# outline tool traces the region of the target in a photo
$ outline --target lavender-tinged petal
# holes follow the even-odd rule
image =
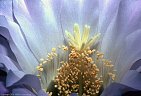
[[[137,67],[137,72],[140,72],[141,74],[141,65],[138,69]]]
[[[138,60],[131,66],[130,70],[134,70],[138,69],[141,65],[141,59],[139,60]]]
[[[7,42],[4,42],[7,40],[3,40],[5,39],[1,37],[3,36],[0,36],[0,54],[8,55],[9,51],[8,53],[7,46]],[[0,28],[0,30],[1,30],[1,29]]]
[[[121,36],[123,39],[124,37],[125,36],[141,28],[141,21],[140,23],[141,17],[141,7],[140,5],[141,1],[139,0],[135,1],[129,0],[125,0],[121,1],[119,8],[117,22],[119,26],[118,27],[121,34],[118,35]],[[125,33],[122,33],[123,32]]]
[[[14,1],[14,7],[13,9],[15,17],[17,21],[21,27],[22,30],[29,45],[29,46],[38,59],[45,57],[47,52],[50,52],[52,47],[56,47],[61,44],[63,43],[63,36],[60,30],[59,31],[56,25],[56,20],[54,20],[54,15],[52,16],[53,13],[52,12],[49,6],[51,4],[47,3],[49,5],[47,6],[43,5],[41,1],[37,0],[36,0],[33,2],[30,0],[26,1],[26,3],[22,1]],[[53,36],[56,39],[52,39]],[[48,18],[48,14],[49,16],[51,18]],[[38,18],[35,16],[39,16]],[[41,15],[38,15],[39,14]]]
[[[41,90],[41,87],[40,82],[38,78],[39,77],[37,77],[33,75],[28,74],[23,76],[22,77],[22,78],[15,80],[18,81],[14,83],[13,86],[17,85],[15,86],[19,85],[23,85],[23,84],[28,86],[32,88],[37,92]],[[31,83],[31,81],[32,81],[32,82]]]
[[[102,96],[109,96],[108,93],[109,93],[113,94],[110,96],[116,96],[116,94],[120,93],[119,94],[118,96],[140,96],[141,92],[141,86],[140,88],[141,78],[141,73],[136,70],[139,68],[140,68],[140,60],[139,60],[135,62],[130,69],[124,76],[120,83],[118,83],[114,84],[116,83],[109,84],[111,85],[107,87],[102,94]],[[115,90],[110,92],[111,89]]]
[[[94,1],[88,0],[82,0],[80,3],[80,15],[78,16],[81,16],[80,21],[81,26],[82,24],[82,29],[84,25],[87,24],[90,26],[91,26],[91,33],[97,32],[97,26],[99,18],[99,13],[100,15],[99,8],[99,4],[98,6],[99,0],[92,0]]]
[[[113,51],[112,47],[115,46],[116,40],[118,33],[116,29],[116,17],[115,15],[113,19],[110,23],[109,26],[105,32],[105,33],[102,39],[101,50],[102,51],[103,51],[106,57],[110,59],[111,59],[112,56],[111,55]],[[109,50],[110,49],[112,50]]]
[[[72,28],[74,23],[78,23],[79,24],[81,29],[84,30],[81,28],[83,28],[85,24],[87,24],[93,27],[91,27],[91,32],[93,35],[96,31],[97,33],[97,27],[96,29],[98,22],[99,13],[98,4],[98,0],[92,0],[94,1],[88,0],[74,0],[73,2],[71,1],[63,0],[57,1],[59,0],[55,0],[51,2],[50,2],[52,6],[52,8],[54,12],[57,19],[56,19],[59,25],[58,26],[63,28],[63,31],[67,30],[66,29],[72,32],[74,30],[70,29]],[[44,1],[46,0],[42,0]]]
[[[141,19],[141,13],[140,15],[141,11],[141,7],[140,5],[141,1],[137,0],[138,1],[126,0],[116,0],[114,1],[106,0],[104,1],[108,3],[108,4],[112,2],[115,3],[113,2],[117,2],[121,1],[120,2],[116,15],[113,16],[116,16],[116,28],[118,29],[115,29],[115,32],[112,32],[116,34],[118,31],[117,37],[121,37],[118,39],[125,39],[123,38],[132,32],[137,31],[135,30],[140,29],[141,25],[140,27],[141,23],[139,22]],[[112,4],[111,3],[111,7],[115,7],[117,6],[113,6],[116,4]],[[107,11],[110,12],[112,12],[109,10],[113,10],[113,8],[111,8]],[[102,16],[106,16],[105,18],[107,17],[106,13],[105,15]],[[110,5],[107,5],[108,8]],[[109,27],[111,26],[107,26],[107,28]],[[113,20],[112,18],[111,21]],[[109,15],[108,17],[110,17]]]
[[[0,15],[5,15],[7,18],[12,19],[12,0],[0,0]]]
[[[122,47],[121,45],[123,44],[123,40],[125,39],[127,35],[141,28],[140,24],[141,26],[140,22],[141,18],[140,19],[141,15],[141,10],[140,5],[141,1],[137,0],[139,1],[126,0],[122,0],[120,3],[117,15],[116,14],[115,20],[113,20],[110,24],[108,28],[110,30],[107,30],[105,35],[107,36],[104,36],[103,45],[105,45],[101,47],[105,48],[103,47],[105,46],[108,47],[104,50],[109,52],[106,54],[110,54],[113,59],[117,59],[115,58],[119,55],[120,51],[119,53],[121,47]],[[104,44],[110,44],[107,46]],[[110,51],[110,52],[108,51],[109,49]],[[110,25],[115,25],[113,26]],[[112,42],[111,40],[112,37]],[[118,52],[116,53],[113,52]],[[112,24],[113,23],[115,24]],[[115,55],[116,54],[118,55]]]
[[[6,66],[7,70],[5,71],[12,70],[18,70],[18,68],[14,65],[18,65],[14,63],[17,63],[13,61],[13,60],[6,56],[0,54],[0,63]]]
[[[135,89],[134,89],[122,84],[118,83],[113,83],[111,84],[105,89],[101,95],[102,96],[122,96],[122,94],[127,92],[130,91],[139,91]]]
[[[131,66],[130,70],[135,70],[140,73],[141,73],[141,59],[138,60]]]
[[[121,84],[123,84],[132,88],[139,90],[141,90],[141,85],[140,87],[141,83],[141,73],[140,73],[135,70],[131,70],[127,72],[123,78],[121,82]]]
[[[33,71],[37,65],[38,63],[34,56],[33,55],[30,51],[21,33],[19,26],[15,23],[6,19],[4,16],[0,16],[0,27],[1,25],[3,27],[3,31],[0,31],[0,34],[5,37],[9,42],[10,40],[9,44],[12,50],[16,57],[19,64],[24,71],[24,72],[29,73],[34,73]],[[32,67],[31,65],[32,63]]]
[[[126,0],[100,0],[100,12],[101,10],[100,19],[100,26],[101,24],[100,29],[104,30],[102,32],[106,31],[105,29],[109,27],[110,26],[108,26],[113,19],[114,16],[117,16],[117,23],[116,21],[117,25],[118,29],[117,28],[119,34],[117,35],[124,37],[124,35],[126,35],[131,32],[136,31],[134,30],[140,29],[141,26],[140,25],[141,23],[139,22],[141,19],[140,20],[141,14],[140,15],[141,10],[141,6],[140,5],[141,1],[137,0],[138,1]],[[108,20],[108,25],[107,23]],[[125,31],[127,32],[122,32]],[[105,28],[102,28],[103,27]]]
[[[54,18],[54,21],[55,19],[57,24],[60,24],[60,19],[62,19],[61,20],[63,24],[63,25],[68,27],[73,26],[74,23],[76,22],[82,24],[89,24],[91,25],[91,23],[97,22],[96,18],[98,18],[98,0],[93,1],[89,0],[83,0],[77,1],[79,0],[75,0],[72,2],[73,1],[59,0],[61,1],[55,0],[50,1],[42,0],[37,2],[36,0],[35,4],[38,6],[31,6],[31,4],[33,5],[32,1],[28,0],[25,0],[25,3],[29,12],[32,17],[33,15],[34,20],[39,20],[37,19],[41,20],[37,22],[39,22],[46,23],[41,21],[43,20],[41,19],[45,19],[45,17],[47,17],[46,20]],[[38,16],[38,12],[39,13],[43,14]],[[44,10],[47,13],[45,14],[44,14]],[[45,5],[48,4],[48,6]],[[59,25],[57,26],[61,27]],[[60,18],[61,16],[62,18]],[[35,9],[37,10],[34,10]]]
[[[1,65],[0,68],[1,69],[3,69],[1,70],[0,71],[0,81],[3,82],[3,83],[0,83],[0,88],[3,88],[0,90],[7,90],[6,87],[10,90],[15,90],[16,88],[16,91],[11,91],[14,92],[18,92],[18,93],[15,94],[20,94],[21,91],[19,91],[19,88],[18,91],[17,90],[17,88],[23,87],[27,88],[22,91],[26,90],[31,92],[34,92],[33,90],[37,91],[35,93],[37,94],[37,92],[39,96],[46,96],[45,94],[41,89],[40,81],[39,80],[36,76],[28,74],[26,76],[22,71],[16,70],[18,71],[13,71],[9,70],[7,74],[3,74],[4,70],[3,72],[2,70],[5,69],[5,65],[3,64],[0,64]],[[5,80],[6,82],[6,84],[4,84]],[[7,91],[2,91],[5,92],[9,92]],[[2,80],[5,79],[4,81]]]
[[[9,69],[14,70],[18,70],[18,67],[20,70],[20,68],[19,64],[18,64],[15,56],[12,51],[6,38],[4,38],[1,34],[0,37],[0,47],[1,45],[0,49],[1,47],[0,57],[0,61],[1,65],[6,66],[6,69],[3,71],[11,70]],[[0,28],[0,31],[1,33],[4,32],[4,28]],[[7,37],[8,39],[8,34]]]
[[[54,13],[56,13],[56,17],[60,25],[62,23],[63,28],[64,30],[67,29],[71,31],[72,31],[71,28],[72,28],[74,23],[78,23],[79,24],[81,29],[84,30],[82,29],[85,24],[87,24],[91,26],[92,26],[91,29],[91,33],[93,33],[97,31],[97,26],[99,14],[98,4],[98,0],[92,0],[94,1],[88,0],[74,0],[73,2],[71,1],[63,0],[60,2],[56,0],[52,1],[54,2],[50,2],[52,3],[52,8],[53,6]]]
[[[32,24],[33,22],[35,25],[36,26],[40,28],[43,28],[42,32],[43,31],[45,31],[47,26],[48,27],[50,26],[48,25],[50,25],[55,28],[57,28],[57,24],[56,20],[55,15],[52,8],[51,9],[51,5],[50,2],[52,1],[38,0],[34,0],[34,2],[31,1],[33,0],[23,0],[26,2],[22,2],[24,4],[26,5],[24,6],[27,10],[29,14],[26,15],[29,16],[27,15],[31,16],[31,20],[33,20]],[[17,16],[19,14],[16,12],[14,12],[16,17],[17,17],[18,21],[19,20]],[[17,2],[15,2],[19,4],[20,3],[21,3],[21,2]],[[21,9],[23,10],[23,6]],[[14,10],[18,10],[16,9],[14,8]],[[48,6],[45,5],[48,4]],[[20,21],[19,23],[21,23]],[[48,30],[50,29],[46,29]]]
[[[9,92],[7,88],[5,87],[4,83],[0,81],[0,95],[3,95]]]
[[[136,44],[139,44],[139,41],[133,40],[131,41],[135,43],[134,44],[132,43],[130,44],[130,42],[125,38],[131,37],[134,35],[135,37],[134,33],[140,34],[140,29],[141,25],[139,21],[141,20],[141,12],[140,8],[141,6],[139,4],[141,3],[140,1],[124,0],[122,2],[121,0],[119,7],[117,15],[114,18],[110,24],[107,31],[106,32],[103,39],[102,44],[102,50],[106,55],[107,58],[110,58],[115,65],[118,72],[122,72],[118,74],[121,74],[126,72],[131,66],[134,62],[140,58],[140,55],[137,53],[140,53],[140,47],[141,46],[137,45],[139,47],[134,47],[133,49],[133,45]],[[125,46],[128,45],[132,45],[131,47]],[[138,50],[133,50],[136,48],[138,48]],[[121,77],[123,76],[119,76],[119,80]],[[140,39],[137,37],[136,37],[136,38]],[[132,51],[132,56],[131,54]],[[130,52],[130,56],[129,54]],[[122,65],[122,69],[121,67]],[[133,11],[134,10],[136,11]],[[131,34],[132,33],[134,34]]]
[[[37,96],[35,94],[27,89],[23,88],[16,88],[12,90],[12,94],[18,95],[21,96]]]
[[[9,70],[9,72],[7,74],[6,83],[6,87],[14,86],[12,85],[14,84],[20,80],[21,80],[21,78],[26,74],[21,71],[13,71]]]
[[[119,53],[120,53],[118,57],[115,59],[117,59],[115,63],[118,65],[116,65],[117,67],[117,71],[120,73],[118,73],[121,78],[124,76],[124,72],[125,74],[127,70],[131,68],[132,64],[141,58],[141,43],[140,45],[141,40],[140,38],[141,34],[141,30],[136,30],[138,31],[135,31],[127,36],[125,39],[124,44],[123,42],[122,48]]]
[[[10,47],[9,43],[7,39],[1,35],[0,36],[0,54],[3,55],[7,56],[12,60],[10,61],[14,61],[13,62],[18,69],[21,69],[18,63],[17,64],[17,60],[15,56]],[[0,26],[0,31],[1,33],[5,31],[5,28],[1,28]]]
[[[0,73],[4,73],[2,72],[6,73],[5,76],[7,76],[7,69],[3,63],[0,63],[0,71],[3,71],[1,72]]]
[[[100,12],[99,19],[99,23],[98,28],[99,30],[98,31],[102,33],[105,33],[106,32],[108,27],[109,27],[111,22],[112,22],[114,18],[117,14],[119,7],[120,1],[122,0],[99,0],[99,12],[100,10],[99,14]]]
[[[11,69],[8,73],[6,82],[6,86],[11,89],[14,89],[19,87],[23,85],[27,86],[27,88],[25,88],[32,92],[33,90],[37,91],[34,93],[41,94],[39,96],[42,94],[45,96],[47,96],[45,94],[41,89],[40,81],[39,81],[38,77],[37,77],[33,75],[27,74],[28,75],[25,74],[21,71],[11,71]]]

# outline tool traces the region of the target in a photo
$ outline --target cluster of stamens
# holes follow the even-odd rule
[[[44,65],[48,63],[46,62],[50,62],[53,58],[57,56],[56,52],[56,48],[52,48],[52,50],[50,54],[49,52],[46,59],[41,58],[40,60],[40,64],[36,67],[39,73],[37,76],[40,77],[40,75],[43,71],[44,69]]]
[[[95,52],[95,50],[92,50],[88,49],[82,52],[74,49],[71,49],[71,51],[69,55],[69,61],[64,63],[61,68],[58,69],[58,73],[56,77],[55,78],[56,85],[54,86],[57,87],[59,91],[59,96],[68,96],[73,92],[80,94],[86,96],[84,95],[96,96],[99,92],[99,90],[102,85],[102,80],[98,75],[99,69],[98,69],[96,64],[94,64],[93,59],[89,56]]]

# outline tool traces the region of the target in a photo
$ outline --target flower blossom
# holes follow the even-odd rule
[[[83,59],[87,60],[89,66],[92,66],[93,61],[95,62],[97,58],[94,56],[101,56],[100,59],[102,63],[96,63],[93,70],[95,73],[100,72],[102,73],[103,68],[101,64],[111,64],[107,66],[114,68],[106,73],[109,75],[102,75],[97,78],[92,82],[98,82],[102,85],[98,85],[95,90],[96,94],[100,92],[100,87],[104,87],[105,89],[101,95],[104,96],[119,96],[129,91],[141,91],[140,86],[137,85],[141,83],[140,80],[140,62],[138,62],[141,57],[141,48],[140,44],[141,40],[140,38],[141,32],[140,28],[141,26],[141,11],[140,0],[74,0],[21,0],[2,0],[0,3],[0,34],[7,39],[11,49],[14,54],[16,59],[18,63],[14,64],[18,69],[23,71],[26,74],[33,74],[38,76],[40,80],[43,89],[46,91],[49,90],[50,82],[55,79],[57,84],[51,86],[56,87],[59,89],[58,84],[62,86],[68,86],[61,83],[62,77],[64,80],[68,80],[66,76],[67,72],[74,74],[72,71],[76,70],[81,73],[80,68],[76,67],[78,63],[77,64],[76,60],[80,60],[81,57],[85,57]],[[87,75],[87,73],[95,74],[88,71],[93,67],[84,66],[89,68],[85,70]],[[83,93],[80,87],[84,83],[80,82],[79,87],[80,94]],[[90,54],[95,48],[97,53],[93,55]],[[67,68],[72,68],[71,71],[64,70]],[[112,83],[112,79],[113,77],[116,83]],[[64,91],[64,95],[65,94],[71,91]],[[89,34],[91,39],[87,38],[89,32]],[[112,76],[109,78],[105,77],[103,76]],[[84,52],[88,54],[79,54]],[[77,79],[75,88],[77,88]],[[82,35],[84,30],[85,36]],[[58,92],[62,92],[63,88]],[[101,80],[102,76],[105,79]],[[58,47],[59,51],[55,49]],[[106,67],[108,71],[110,69]],[[131,81],[128,79],[131,78]],[[113,75],[113,71],[115,72]],[[113,91],[111,92],[111,88]],[[136,84],[134,82],[135,80]]]

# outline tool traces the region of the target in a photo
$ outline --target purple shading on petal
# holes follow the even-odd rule
[[[138,69],[137,67],[137,71],[141,73],[141,65]]]
[[[0,96],[3,94],[8,93],[8,91],[3,82],[0,82]]]
[[[35,90],[37,92],[41,90],[41,87],[40,82],[38,78],[39,77],[37,77],[33,75],[28,74],[24,76],[19,80],[19,81],[14,84],[15,85],[22,85],[23,84],[29,86]]]
[[[135,70],[141,66],[141,59],[137,61],[131,66],[130,70]]]
[[[133,88],[139,90],[141,90],[141,73],[140,73],[135,70],[131,70],[127,72],[127,73],[122,80],[121,83],[125,85]]]
[[[103,92],[101,96],[122,96],[123,93],[130,91],[137,91],[134,89],[119,83],[112,83],[111,85],[106,88]]]
[[[104,90],[101,96],[141,96],[141,85],[140,87],[141,83],[141,73],[136,70],[140,68],[140,64],[141,60],[137,60],[139,61],[136,61],[130,69],[124,76],[120,83],[113,83]]]
[[[12,51],[6,38],[4,38],[1,34],[0,36],[0,53],[3,54],[7,55],[9,57],[16,62],[17,62],[16,58]],[[3,31],[7,30],[4,28],[2,28],[0,27],[0,32]]]
[[[12,94],[14,94],[20,96],[37,96],[30,91],[26,89],[22,88],[17,88],[12,90]]]
[[[15,72],[10,70],[7,75],[6,84],[7,87],[13,86],[12,85],[20,80],[25,74],[21,71],[15,71]]]
[[[5,33],[8,33],[4,31],[7,31],[7,29],[3,27],[0,27],[0,51],[0,55],[4,55],[10,58],[11,60],[14,64],[14,65],[20,69],[21,69],[18,63],[17,64],[17,60],[15,56],[10,47],[9,42],[11,41],[8,41],[5,37],[7,37],[8,39],[9,35]],[[5,36],[4,38],[1,34],[3,34]],[[1,61],[0,63],[2,63]],[[6,61],[5,60],[5,62],[6,62]]]

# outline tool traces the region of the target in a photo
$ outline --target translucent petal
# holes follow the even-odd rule
[[[7,20],[6,19],[4,16],[0,16],[0,24],[5,30],[0,32],[0,34],[6,38],[9,42],[9,44],[11,48],[11,49],[15,55],[19,64],[23,70],[24,71],[27,73],[34,73],[33,70],[35,69],[35,65],[36,67],[38,63],[37,61],[33,55],[30,51],[21,33],[21,31],[18,25],[15,23],[11,21]]]
[[[30,95],[35,96],[36,96],[34,93],[25,88],[16,88],[12,90],[12,94],[20,94],[20,96]]]
[[[0,0],[0,15],[5,15],[7,18],[12,19],[12,0]]]
[[[139,32],[141,26],[140,22],[141,18],[141,10],[140,5],[141,1],[124,0],[120,2],[118,9],[115,14],[113,18],[109,24],[107,28],[107,30],[105,30],[105,33],[102,42],[101,46],[102,50],[105,54],[105,57],[109,58],[115,65],[119,73],[117,74],[123,75],[131,66],[134,62],[140,58],[140,46],[139,44],[140,40],[138,36],[137,35]],[[133,37],[134,38],[130,38],[129,40],[129,37]],[[131,46],[126,46],[129,45]],[[136,37],[136,41],[135,39]],[[137,31],[137,34],[136,33]],[[128,38],[128,41],[127,39]],[[120,80],[120,77],[119,78]]]
[[[15,1],[14,4],[14,13],[15,17],[21,28],[23,32],[24,33],[28,43],[32,51],[34,52],[38,59],[39,59],[46,56],[46,54],[50,51],[52,47],[55,47],[62,43],[64,39],[62,34],[60,30],[58,28],[57,23],[53,14],[53,12],[50,6],[46,7],[42,1],[36,0],[33,2],[29,0],[25,0],[25,2],[21,1]],[[47,4],[49,4],[50,5],[48,1]],[[49,14],[48,12],[49,10]]]

